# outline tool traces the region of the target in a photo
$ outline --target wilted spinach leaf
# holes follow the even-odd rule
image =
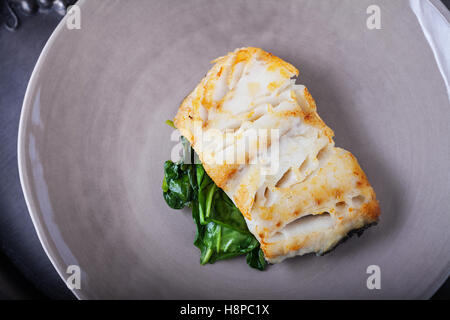
[[[204,232],[203,237],[198,240],[197,246],[201,251],[200,264],[213,263],[218,260],[228,259],[240,255],[245,254],[249,252],[259,245],[258,241],[252,236],[250,236],[220,225],[210,221],[204,228]]]
[[[197,227],[194,243],[201,251],[200,264],[204,264],[247,254],[246,260],[249,266],[263,271],[266,266],[264,256],[256,239],[249,231],[241,213],[224,191],[217,186],[207,174],[201,164],[194,164],[194,152],[186,139],[182,137],[182,144],[190,148],[192,164],[186,164],[179,162],[166,161],[164,168],[163,195],[169,206],[175,209],[180,209],[187,205],[191,207],[193,219]]]
[[[169,160],[165,162],[164,167],[164,177],[162,187],[163,191],[163,195],[166,202],[170,207],[176,209],[180,209],[189,204],[193,198],[194,192],[191,183],[192,170],[193,170],[192,166],[181,163],[175,163]]]
[[[193,207],[193,218],[197,226],[197,234],[194,243],[201,251],[200,264],[213,263],[218,260],[226,259],[245,254],[247,254],[247,260],[249,265],[260,270],[264,269],[267,264],[255,260],[253,253],[252,259],[248,257],[256,250],[259,250],[259,244],[255,237],[250,233],[243,217],[239,210],[222,189],[218,188],[205,171],[201,164],[196,164],[197,186],[197,197],[198,201]],[[263,254],[261,259],[265,260]]]
[[[258,246],[250,252],[247,254],[246,259],[248,265],[252,267],[260,270],[264,270],[267,265],[267,262],[265,261],[264,254],[259,245],[258,243]]]
[[[171,127],[175,129],[176,129],[176,128],[173,121],[171,120],[166,120],[165,123]]]
[[[247,227],[245,220],[243,216],[239,210],[223,190],[218,189],[214,196],[212,203],[212,209],[210,210],[210,214],[207,218],[210,220],[222,225],[243,233],[250,233]]]

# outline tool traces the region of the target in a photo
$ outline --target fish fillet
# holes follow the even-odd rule
[[[214,65],[193,91],[183,101],[174,120],[174,124],[189,141],[201,160],[207,173],[218,186],[224,190],[243,214],[250,232],[257,238],[268,262],[277,264],[286,258],[313,252],[322,254],[330,250],[352,230],[377,222],[380,212],[375,193],[355,158],[350,152],[334,146],[333,131],[322,121],[316,110],[316,104],[305,86],[296,84],[294,78],[298,76],[298,70],[290,64],[261,49],[249,47],[238,49],[213,61]],[[246,147],[246,143],[256,145],[257,149]],[[268,132],[276,132],[276,139]]]

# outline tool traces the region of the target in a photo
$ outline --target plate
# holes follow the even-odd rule
[[[381,29],[369,29],[367,9],[374,1],[314,1],[286,0],[282,4],[272,1],[135,1],[126,5],[121,1],[83,1],[79,3],[82,29],[69,29],[64,19],[51,37],[42,53],[31,78],[23,106],[18,141],[20,176],[29,211],[42,244],[54,266],[63,279],[71,278],[74,264],[81,269],[80,288],[73,291],[79,299],[213,299],[266,299],[339,298],[390,299],[429,298],[446,278],[450,269],[450,196],[450,105],[443,79],[418,22],[407,1],[377,1],[381,16]],[[165,120],[173,118],[180,103],[207,71],[211,60],[244,45],[260,47],[290,62],[300,69],[299,82],[306,85],[317,102],[319,113],[336,134],[336,145],[348,149],[355,154],[377,193],[382,212],[380,223],[358,239],[351,239],[324,257],[307,256],[291,259],[261,272],[248,268],[243,257],[204,266],[199,266],[199,251],[192,245],[195,229],[189,210],[176,211],[167,207],[162,196],[163,162],[168,159],[175,144]],[[380,268],[381,289],[369,289],[367,283],[372,265]]]

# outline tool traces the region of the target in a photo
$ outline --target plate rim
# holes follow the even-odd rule
[[[31,199],[29,187],[29,182],[26,165],[25,146],[25,137],[27,126],[27,121],[30,115],[32,109],[33,93],[37,83],[38,75],[47,56],[47,54],[66,25],[67,15],[65,15],[58,24],[48,39],[38,58],[27,85],[21,110],[19,121],[17,148],[17,155],[19,178],[22,191],[26,204],[29,215],[41,245],[52,265],[63,282],[67,285],[67,281],[63,273],[63,267],[61,261],[56,261],[61,258],[56,256],[48,246],[48,237],[45,231],[44,227],[40,226],[39,216],[34,209],[35,207]],[[67,286],[74,296],[79,300],[87,300],[86,296],[82,293],[82,289],[74,289]],[[80,7],[84,6],[85,0],[80,0],[75,4]]]

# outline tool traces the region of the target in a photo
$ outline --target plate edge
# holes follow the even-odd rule
[[[67,15],[62,18],[62,19],[52,33],[46,43],[40,54],[27,85],[21,110],[19,124],[17,146],[17,156],[19,176],[22,191],[31,220],[41,245],[48,258],[62,280],[66,285],[66,281],[62,269],[62,263],[58,261],[57,255],[52,254],[46,244],[49,243],[48,238],[44,231],[41,228],[36,214],[33,209],[34,207],[32,203],[31,196],[29,196],[28,180],[25,155],[25,133],[26,125],[31,109],[32,95],[35,88],[37,75],[43,64],[46,59],[47,54],[55,40],[61,32],[66,23]],[[87,299],[85,295],[77,290],[69,288],[73,295],[79,300],[83,300]],[[84,6],[85,0],[80,0],[75,4],[79,6]]]

